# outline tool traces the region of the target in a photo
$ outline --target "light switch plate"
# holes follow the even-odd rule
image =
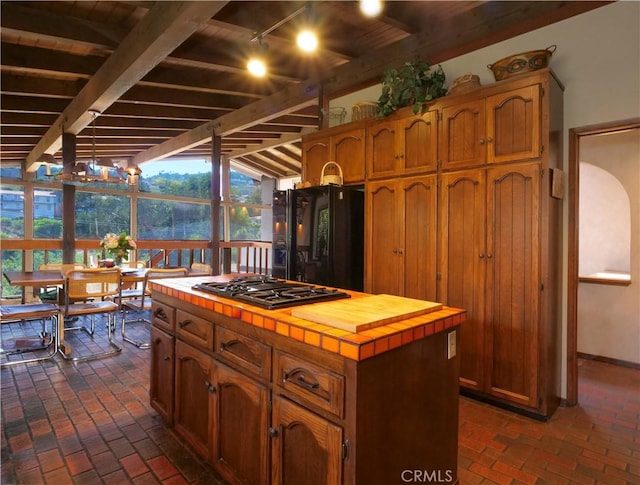
[[[456,354],[456,343],[457,331],[455,330],[447,334],[448,343],[447,352],[447,357],[448,359],[452,359]]]

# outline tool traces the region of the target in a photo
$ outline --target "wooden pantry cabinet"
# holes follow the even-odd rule
[[[437,99],[424,115],[417,116],[404,109],[384,120],[367,120],[366,130],[365,292],[388,293],[440,302],[469,311],[469,318],[461,330],[461,386],[467,393],[543,418],[551,415],[559,403],[560,390],[562,201],[551,196],[551,185],[561,176],[563,125],[562,87],[551,70],[543,69],[478,88],[469,92]]]
[[[369,182],[366,187],[365,242],[366,263],[365,268],[365,284],[368,292],[376,294],[385,293],[432,301],[436,301],[436,218],[437,197],[436,174]]]
[[[481,99],[447,104],[443,109],[441,141],[450,144],[441,148],[442,158],[438,204],[438,301],[468,310],[468,320],[461,330],[460,346],[461,362],[461,387],[468,393],[537,417],[546,418],[554,412],[560,400],[561,316],[560,312],[561,292],[562,201],[551,196],[551,186],[562,152],[562,89],[549,70],[500,83]],[[468,147],[455,145],[455,138]]]

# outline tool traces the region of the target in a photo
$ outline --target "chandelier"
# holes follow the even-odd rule
[[[51,166],[59,164],[51,154],[44,154],[41,158],[41,162],[46,168],[46,175],[64,183],[78,183],[82,184],[99,183],[106,183],[136,185],[142,172],[140,168],[136,165],[130,165],[125,168],[115,164],[111,158],[103,158],[97,159],[96,154],[96,119],[99,112],[91,109],[92,119],[92,154],[91,159],[86,161],[78,160],[72,165],[64,166],[62,170],[53,175],[51,172]]]

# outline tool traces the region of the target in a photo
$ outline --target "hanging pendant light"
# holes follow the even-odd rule
[[[111,158],[97,158],[96,147],[96,120],[100,112],[91,109],[92,119],[92,152],[90,161],[76,161],[74,165],[70,168],[63,168],[63,171],[57,174],[55,177],[63,182],[87,184],[100,182],[104,183],[125,184],[133,185],[137,184],[141,171],[136,165],[132,166],[130,171],[123,168],[115,164]],[[47,170],[49,174],[49,163],[42,161],[47,164]],[[125,173],[130,175],[125,178]],[[117,175],[113,175],[114,170]]]

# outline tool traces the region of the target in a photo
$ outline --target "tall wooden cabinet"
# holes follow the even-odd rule
[[[369,182],[366,189],[367,219],[365,239],[367,264],[365,271],[367,292],[393,294],[432,301],[436,301],[436,217],[437,197],[436,174],[422,176]]]
[[[388,293],[437,301],[467,310],[468,318],[460,330],[461,388],[475,395],[535,416],[549,417],[559,404],[560,389],[562,200],[551,196],[551,186],[557,176],[561,178],[563,89],[550,69],[543,69],[482,87],[466,93],[439,98],[419,117],[405,110],[383,120],[368,120],[366,136],[365,292]]]
[[[438,207],[438,234],[439,268],[438,301],[468,310],[468,320],[461,330],[461,386],[471,394],[511,406],[533,416],[549,417],[557,407],[560,399],[560,362],[561,349],[560,280],[562,231],[561,200],[551,196],[551,187],[561,155],[562,119],[562,88],[549,70],[506,81],[481,91],[473,99],[468,95],[443,101],[439,152],[441,159],[440,191]]]

